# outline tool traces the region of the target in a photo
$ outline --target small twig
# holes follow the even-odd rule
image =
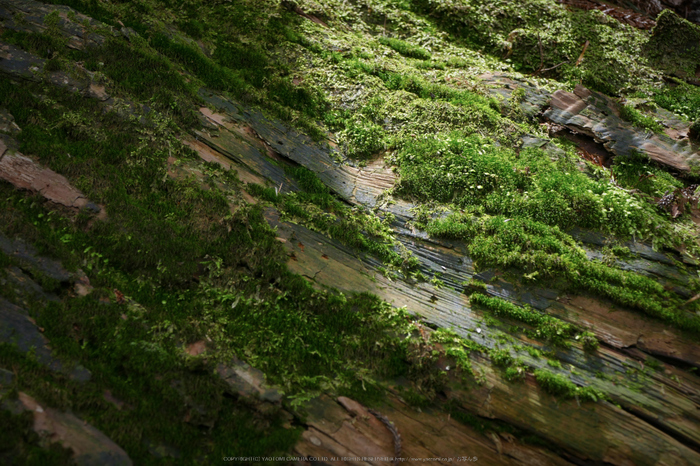
[[[544,59],[543,48],[540,34],[538,31],[538,44],[540,53],[541,61],[540,65],[534,74],[535,76],[539,74],[542,70],[544,66]]]
[[[551,70],[555,69],[564,64],[566,64],[570,62],[567,60],[556,65],[548,68],[542,69],[541,72],[551,71]]]
[[[682,303],[681,307],[686,306],[686,305],[691,303],[699,299],[700,299],[700,294],[697,294],[691,298],[683,304]]]
[[[584,44],[583,49],[579,57],[576,62],[575,66],[578,67],[582,61],[584,57],[584,55],[590,43],[588,39]]]

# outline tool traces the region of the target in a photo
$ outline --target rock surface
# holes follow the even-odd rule
[[[39,255],[35,248],[21,239],[11,239],[0,233],[0,251],[18,261],[21,265],[29,270],[33,270],[61,284],[66,284],[70,281],[72,277],[71,273],[67,271],[59,261],[45,257]]]
[[[53,356],[48,340],[43,334],[43,329],[39,328],[25,310],[0,297],[0,342],[15,345],[20,352],[27,353],[32,352],[35,356],[37,361],[55,371],[66,373],[76,381],[89,381],[91,373],[81,366],[71,367]]]
[[[32,33],[42,33],[51,28],[68,41],[66,46],[76,49],[82,49],[88,46],[98,46],[104,44],[105,40],[104,35],[97,34],[94,30],[106,28],[104,24],[88,16],[82,14],[69,7],[58,5],[48,5],[32,0],[0,0],[0,20],[5,28],[14,31]],[[55,12],[59,14],[55,25],[47,24],[46,17]]]
[[[264,402],[277,403],[282,399],[283,394],[277,388],[269,386],[263,373],[259,370],[240,360],[235,359],[226,364],[219,364],[216,369],[221,378],[227,383],[230,388],[231,393],[245,397],[254,400],[260,400]]]
[[[34,423],[33,427],[36,433],[50,443],[58,442],[64,447],[72,450],[74,462],[80,466],[124,466],[133,464],[125,451],[101,432],[89,424],[70,413],[62,412],[52,408],[43,407],[33,398],[26,393],[20,392],[17,401],[5,400],[2,404],[5,409],[9,409],[15,412],[25,410],[32,412],[34,417]]]
[[[4,271],[0,270],[0,285],[6,289],[12,289],[14,295],[13,299],[14,303],[26,308],[37,302],[43,303],[60,301],[54,292],[47,292],[29,276],[18,267],[13,267],[6,268]]]
[[[91,202],[63,176],[49,169],[42,166],[30,158],[9,148],[4,137],[0,135],[0,178],[12,184],[19,189],[35,191],[50,201],[70,208],[81,209],[85,208],[96,213],[102,213],[104,219],[104,212],[102,208]]]
[[[481,388],[475,387],[467,392],[450,394],[459,398],[462,403],[483,416],[503,419],[525,428],[539,432],[577,457],[588,461],[617,464],[670,464],[688,465],[695,464],[700,458],[700,454],[663,432],[651,426],[643,420],[607,402],[599,402],[593,405],[578,405],[576,400],[562,402],[543,392],[529,375],[521,384],[509,384],[491,370],[484,368],[487,381]]]

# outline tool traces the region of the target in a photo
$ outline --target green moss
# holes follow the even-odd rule
[[[498,350],[494,349],[489,351],[489,355],[493,364],[500,367],[506,368],[512,363],[513,359],[510,353],[507,349],[502,349]]]
[[[262,199],[269,202],[276,203],[279,199],[278,192],[274,188],[270,187],[265,187],[259,184],[255,183],[247,183],[246,186],[246,190],[252,195]]]
[[[576,339],[581,341],[585,350],[589,352],[595,352],[599,347],[599,341],[592,332],[586,331],[581,334],[582,335],[576,337]]]
[[[559,360],[548,359],[547,362],[548,365],[552,367],[559,368],[563,367],[562,366]]]
[[[436,289],[440,289],[444,287],[445,285],[444,281],[436,277],[433,277],[430,281],[430,282]]]
[[[273,188],[265,187],[252,183],[245,185],[249,193],[276,205],[286,217],[320,231],[350,247],[373,255],[383,261],[392,269],[400,270],[404,274],[415,273],[418,261],[412,254],[397,242],[389,225],[391,219],[389,215],[382,219],[371,213],[350,208],[335,198],[317,176],[306,168],[286,168],[287,173],[299,181],[302,192],[280,194]]]
[[[402,398],[411,406],[417,408],[427,408],[433,404],[429,397],[421,393],[413,388],[408,389],[401,392]]]
[[[527,72],[559,66],[550,72],[563,80],[582,81],[586,85],[610,94],[616,94],[629,85],[639,85],[652,82],[657,73],[639,58],[648,39],[643,32],[624,25],[596,10],[589,11],[574,9],[546,0],[529,0],[517,2],[495,2],[484,0],[412,0],[412,11],[430,16],[439,26],[471,47],[480,48],[498,57],[509,57],[517,71]],[[576,64],[586,42],[590,43],[580,63]]]
[[[591,387],[578,387],[565,377],[542,369],[536,369],[534,372],[535,378],[545,392],[564,399],[569,399],[576,398],[582,401],[596,401],[600,399],[608,399],[605,394]]]
[[[700,88],[683,82],[677,82],[672,85],[666,86],[653,94],[653,99],[656,104],[679,115],[690,121],[695,121],[700,120]]]
[[[119,290],[149,309],[149,324],[154,334],[137,332],[123,342],[125,352],[101,347],[114,341],[102,333],[122,326],[117,309],[106,322],[94,317],[95,302],[75,301],[66,308],[53,307],[43,315],[42,325],[52,328],[50,337],[57,350],[71,354],[92,370],[91,363],[123,368],[137,375],[152,365],[154,370],[176,364],[173,335],[189,340],[209,335],[221,335],[220,343],[249,358],[292,393],[323,388],[342,359],[357,357],[355,368],[345,376],[347,385],[353,382],[355,370],[366,363],[388,373],[406,357],[398,340],[387,337],[381,350],[374,346],[376,335],[383,334],[405,320],[397,318],[375,298],[364,296],[349,299],[315,292],[305,280],[284,270],[284,253],[257,207],[244,209],[232,217],[225,194],[215,188],[206,190],[191,180],[173,180],[164,175],[167,156],[186,156],[182,146],[169,144],[168,124],[154,129],[159,138],[147,134],[140,140],[139,125],[103,114],[93,103],[56,90],[49,105],[34,97],[29,87],[19,87],[0,79],[0,93],[21,126],[22,151],[36,155],[44,163],[75,180],[91,199],[105,204],[111,221],[95,223],[87,230],[58,215],[48,215],[43,204],[28,202],[24,195],[3,184],[2,231],[44,241],[48,252],[79,264],[90,274],[93,285]],[[278,196],[273,190],[261,188],[259,193],[288,206],[320,204],[343,213],[341,225],[325,225],[332,234],[351,244],[402,263],[411,260],[393,251],[393,243],[375,241],[378,235],[387,235],[389,230],[374,216],[354,212],[337,201],[312,173],[302,169],[290,170],[305,190],[297,196]],[[91,121],[91,134],[61,125],[68,110]],[[236,293],[198,284],[224,276],[235,286]],[[74,322],[82,328],[81,345],[69,337]],[[318,347],[299,346],[297,338],[318,342]],[[250,297],[263,284],[260,300]],[[32,122],[39,114],[43,120],[41,127]],[[230,305],[240,300],[233,315]],[[280,334],[278,339],[270,339],[269,334]],[[133,358],[126,355],[137,348]],[[43,126],[55,128],[50,133]]]
[[[402,55],[408,57],[423,60],[428,60],[431,58],[431,54],[422,48],[399,39],[383,37],[381,37],[377,40],[383,45],[388,46]]]
[[[454,35],[441,40],[432,21],[500,56],[510,41],[514,66],[524,71],[540,68],[539,40],[543,41],[545,67],[568,59],[559,76],[616,92],[623,86],[647,83],[655,71],[636,60],[645,36],[594,12],[570,12],[551,2],[404,2],[398,9],[403,23],[390,18],[388,30],[406,38],[405,29],[437,54],[434,60],[426,50],[397,39],[370,40],[360,31],[350,37],[329,27],[331,39],[316,41],[315,25],[273,3],[245,1],[198,5],[148,1],[102,3],[64,0],[82,10],[116,25],[117,17],[142,37],[111,38],[105,46],[84,52],[68,52],[55,34],[25,35],[6,30],[2,38],[51,59],[50,69],[58,69],[78,56],[88,70],[111,79],[110,92],[138,103],[133,118],[115,113],[104,115],[97,104],[51,90],[44,100],[42,86],[28,83],[25,89],[0,78],[0,97],[22,125],[21,149],[66,176],[91,198],[108,206],[109,224],[81,215],[74,222],[58,214],[49,217],[50,205],[0,184],[0,230],[32,239],[43,252],[86,270],[97,288],[93,296],[50,305],[39,317],[58,354],[79,361],[92,371],[94,381],[82,388],[35,367],[16,355],[3,355],[2,364],[19,364],[31,374],[17,384],[84,416],[125,447],[137,462],[150,458],[142,439],[181,446],[185,462],[228,456],[252,445],[245,453],[287,451],[298,437],[298,430],[286,431],[276,417],[262,419],[223,393],[212,366],[235,354],[262,370],[297,402],[321,392],[346,393],[366,403],[380,403],[383,391],[373,378],[404,376],[416,382],[405,398],[419,406],[432,405],[441,379],[434,366],[436,342],[464,374],[471,374],[470,352],[486,349],[447,331],[434,331],[429,343],[401,339],[413,330],[405,315],[370,295],[352,296],[314,290],[303,278],[290,274],[283,265],[287,258],[261,214],[262,207],[244,207],[231,214],[227,192],[214,184],[207,190],[191,179],[170,180],[164,172],[168,155],[184,159],[188,153],[177,141],[180,133],[198,124],[193,111],[200,102],[196,92],[200,84],[230,94],[246,104],[255,104],[322,139],[328,125],[351,157],[365,159],[383,152],[400,173],[397,194],[421,202],[440,202],[459,214],[421,220],[429,234],[464,240],[477,266],[510,269],[532,280],[551,280],[556,287],[589,291],[697,333],[697,318],[673,308],[681,302],[651,280],[589,260],[564,229],[574,225],[626,237],[650,238],[659,246],[682,246],[687,238],[674,233],[668,220],[638,198],[581,173],[568,156],[554,163],[540,150],[509,150],[523,133],[541,133],[517,114],[501,116],[498,103],[470,82],[448,82],[445,66],[466,68],[473,75],[487,62],[462,48]],[[281,211],[286,220],[296,221],[384,261],[390,273],[417,271],[418,260],[399,247],[387,219],[343,205],[308,169],[289,168],[302,191],[284,195],[271,188],[249,183],[247,191]],[[533,328],[525,333],[566,347],[577,329],[550,316],[475,293],[471,302]],[[675,183],[661,174],[641,179],[643,165],[612,167],[620,185],[654,195]],[[596,400],[600,393],[578,388],[566,379],[543,372],[535,375],[546,390],[562,396]],[[526,368],[505,349],[487,352],[509,380],[522,380]],[[202,338],[213,344],[211,359],[182,359],[182,345]],[[99,396],[107,387],[138,410],[118,413]],[[99,302],[116,288],[128,296],[130,305]],[[583,40],[592,40],[581,66],[572,66]],[[579,336],[588,351],[598,346],[594,336],[586,331]],[[658,95],[674,105],[685,105],[679,95]],[[194,424],[217,420],[206,435]],[[340,6],[347,25],[359,17]],[[540,17],[550,18],[550,31],[540,30]],[[431,10],[431,16],[417,17],[410,11]],[[199,41],[178,35],[172,23]],[[351,99],[345,91],[354,87],[363,91]],[[377,42],[400,52],[387,55]],[[59,16],[53,14],[46,23],[52,29]],[[532,357],[543,356],[537,349],[526,348]],[[196,417],[192,425],[181,421],[187,415]],[[525,97],[516,90],[512,104]],[[462,416],[478,427],[481,421]]]
[[[542,357],[543,357],[542,352],[539,350],[531,346],[526,346],[525,349],[532,358],[538,359]]]
[[[195,92],[198,86],[188,76],[196,77],[199,82],[213,89],[231,92],[236,97],[261,106],[283,120],[292,121],[317,140],[326,136],[314,120],[320,119],[328,106],[320,93],[307,87],[294,85],[287,75],[289,68],[279,60],[273,63],[265,47],[303,43],[304,38],[290,28],[299,22],[298,17],[290,12],[277,11],[277,7],[243,4],[230,8],[219,6],[192,9],[190,4],[188,19],[179,22],[181,28],[199,38],[205,35],[217,37],[225,31],[226,41],[215,40],[214,53],[209,56],[191,39],[167,33],[161,25],[154,27],[144,24],[158,21],[159,11],[163,9],[145,1],[136,2],[132,9],[118,4],[105,8],[78,0],[69,2],[77,10],[116,26],[115,16],[141,34],[126,39],[109,35],[106,46],[79,52],[66,52],[67,40],[52,26],[44,33],[16,39],[24,33],[5,32],[7,36],[28,50],[51,55],[56,53],[76,55],[76,59],[84,61],[88,70],[104,72],[120,90],[138,98],[152,98],[160,112],[168,109],[186,126],[197,124],[192,112],[194,103],[200,102]],[[52,69],[58,70],[59,61],[51,62]]]
[[[513,382],[524,380],[526,376],[526,368],[519,364],[515,364],[517,365],[511,366],[506,368],[505,372],[505,376],[506,380]]]
[[[619,258],[624,259],[629,259],[633,257],[633,256],[629,248],[625,246],[614,245],[610,249],[613,255],[614,255]]]
[[[602,262],[590,261],[571,237],[556,227],[550,227],[536,221],[513,218],[477,216],[459,213],[440,219],[431,220],[423,227],[430,235],[459,239],[467,243],[469,254],[480,268],[496,267],[503,268],[513,267],[522,270],[534,278],[556,277],[560,287],[588,291],[594,294],[604,296],[619,304],[635,309],[696,335],[700,334],[700,320],[678,308],[682,301],[665,290],[652,279],[612,267]],[[649,209],[620,191],[605,191],[601,201],[612,205],[606,215],[611,215],[609,227],[613,229],[617,219],[627,222],[638,212],[639,227],[646,229],[642,222],[649,224],[649,218],[642,217],[642,212]],[[621,207],[613,198],[626,199]],[[652,215],[658,219],[659,214],[652,210]],[[624,212],[620,217],[616,210]]]
[[[345,143],[346,152],[349,157],[359,159],[365,159],[377,155],[381,150],[385,148],[387,136],[383,128],[376,124],[362,120],[356,120],[351,122],[346,123],[346,130],[338,135],[341,141]]]
[[[49,0],[43,3],[69,6],[86,15],[100,21],[113,26],[118,25],[114,18],[114,13],[98,3],[87,0]]]
[[[504,317],[518,321],[534,327],[536,337],[541,338],[554,344],[566,347],[570,344],[567,340],[572,336],[575,331],[574,327],[555,318],[534,310],[527,306],[520,307],[499,298],[493,297],[488,297],[479,293],[475,293],[470,296],[470,304],[484,307],[492,312],[497,316]]]
[[[657,18],[655,26],[652,30],[652,35],[645,47],[645,52],[652,64],[670,74],[683,78],[695,77],[697,66],[700,61],[700,27],[680,17],[672,9],[664,9]]]
[[[466,281],[461,284],[465,287],[465,293],[469,295],[476,291],[481,292],[487,292],[487,284],[473,277]],[[440,235],[435,235],[438,236]]]
[[[42,33],[29,33],[21,31],[16,31],[9,29],[5,29],[2,34],[3,41],[10,43],[28,51],[44,59],[52,59],[56,60],[60,56],[65,53],[65,49],[67,44],[67,40],[59,34],[52,34],[50,29]]]
[[[638,127],[646,129],[650,131],[659,133],[663,132],[663,127],[651,117],[645,115],[631,105],[623,105],[620,110],[621,117]]]
[[[209,58],[195,45],[174,40],[163,34],[155,34],[150,41],[150,45],[163,55],[184,66],[186,70],[201,79],[205,85],[213,89],[232,92],[237,95],[243,94],[248,84],[240,73],[230,68],[220,65],[215,61]],[[268,64],[266,59],[256,66],[251,66],[243,73],[263,67]]]
[[[56,10],[48,14],[44,17],[44,25],[48,28],[46,29],[54,30],[57,28],[60,18],[59,12]]]
[[[595,180],[588,177],[565,160],[554,162],[539,150],[526,149],[517,154],[512,150],[497,146],[490,141],[476,136],[468,136],[455,132],[448,135],[440,134],[435,137],[421,137],[403,141],[395,158],[399,166],[400,182],[396,190],[397,194],[423,202],[434,201],[453,204],[461,208],[482,206],[486,214],[506,216],[513,220],[526,219],[552,226],[567,228],[576,225],[585,228],[600,229],[623,237],[634,235],[640,237],[659,236],[660,225],[669,221],[656,208],[621,190],[613,188],[606,180]],[[462,229],[469,226],[455,224],[459,217],[453,217],[453,221],[449,221],[451,228]],[[443,229],[449,227],[444,220],[441,224]],[[650,219],[655,226],[650,228]]]
[[[45,236],[56,252],[60,244],[77,249],[66,253],[80,256],[97,290],[88,297],[50,305],[38,318],[57,355],[78,361],[90,370],[97,385],[69,385],[70,397],[64,381],[10,351],[0,355],[0,366],[9,367],[20,364],[24,368],[17,386],[53,406],[64,408],[71,399],[72,409],[125,448],[134,461],[150,457],[142,438],[177,446],[186,460],[204,455],[217,457],[242,448],[262,454],[287,451],[296,440],[299,431],[283,429],[275,416],[261,420],[230,398],[222,397],[221,381],[209,370],[191,373],[182,358],[181,344],[208,337],[216,351],[206,368],[218,361],[224,362],[235,352],[266,372],[271,382],[283,386],[289,395],[313,393],[335,387],[356,387],[358,374],[380,373],[386,376],[406,373],[406,348],[397,336],[406,334],[407,319],[369,294],[346,299],[341,295],[318,293],[302,278],[285,272],[280,249],[271,230],[265,228],[259,210],[252,210],[244,218],[243,229],[230,236],[255,238],[246,253],[232,251],[247,267],[239,272],[224,269],[230,263],[221,250],[216,255],[225,259],[205,261],[208,272],[199,276],[200,285],[190,282],[172,288],[173,280],[148,275],[148,264],[134,264],[135,269],[125,275],[124,258],[101,242],[106,230],[77,231],[66,222],[72,239],[63,244],[67,231]],[[15,198],[3,213],[10,221],[1,223],[5,232],[37,230],[51,232],[60,221],[34,225],[29,221],[41,205],[25,208],[21,195],[4,192],[2,199]],[[142,306],[103,304],[97,298],[111,295],[111,289],[117,289]],[[102,399],[102,390],[110,389],[115,396],[138,410],[118,411]],[[181,246],[171,252],[173,261],[184,260],[192,252]],[[214,422],[217,427],[207,435],[197,427],[197,422]],[[322,191],[313,178],[307,177],[308,191]],[[119,221],[126,232],[132,231],[128,216]],[[219,288],[213,284],[220,279],[234,289]],[[267,424],[264,435],[254,424]],[[381,346],[375,345],[377,335],[384,335]],[[167,419],[153,414],[168,410]],[[194,419],[191,423],[181,422],[185,415]],[[342,367],[352,368],[343,374],[337,371]],[[180,405],[179,411],[165,408]],[[159,274],[163,264],[156,264]]]
[[[108,364],[106,355],[90,356],[92,380],[82,383],[72,381],[19,354],[8,345],[0,344],[0,366],[20,368],[12,389],[30,394],[44,406],[60,410],[69,410],[98,429],[125,450],[133,462],[148,463],[153,461],[148,444],[173,446],[183,464],[226,455],[225,450],[245,455],[253,452],[257,455],[281,454],[293,447],[301,432],[297,429],[285,429],[278,411],[262,415],[245,405],[223,395],[223,385],[218,377],[207,372],[193,373],[156,359],[150,348],[128,345],[130,331],[120,332],[108,352],[116,351],[115,360],[125,364]],[[8,464],[72,464],[70,451],[60,448],[57,443],[46,449],[31,427],[32,413],[7,417],[7,411],[0,411],[4,434],[0,448],[0,458],[14,459]],[[92,303],[110,316],[97,318],[102,324],[119,318],[119,310]],[[103,393],[107,389],[124,404],[121,410],[105,399]],[[66,348],[70,337],[60,338],[52,332],[60,353]],[[133,353],[140,352],[141,356],[122,358],[129,350]],[[84,333],[105,332],[90,326]],[[91,321],[79,320],[75,325],[82,325]]]
[[[461,337],[454,331],[450,329],[439,328],[431,334],[430,343],[440,343],[444,349],[445,355],[455,359],[456,367],[463,371],[464,374],[473,374],[472,367],[469,356],[473,351],[482,352],[488,351],[485,347],[471,340],[465,339]]]
[[[446,64],[443,62],[432,60],[425,60],[415,64],[416,69],[437,69],[442,70],[446,69]]]
[[[13,265],[14,262],[11,257],[6,254],[2,251],[0,251],[0,269],[5,268],[11,265]]]
[[[206,25],[202,22],[196,19],[189,19],[189,18],[179,22],[178,26],[179,26],[181,30],[191,37],[195,39],[199,39],[203,36],[206,29]]]
[[[647,358],[644,362],[646,366],[656,371],[661,371],[664,367],[663,363],[656,359],[651,358]]]
[[[178,118],[180,122],[188,125],[196,123],[196,118],[193,113],[192,103],[198,99],[195,86],[187,81],[178,71],[171,61],[151,49],[142,41],[128,42],[123,38],[109,38],[105,46],[100,48],[90,49],[86,60],[87,68],[91,71],[101,71],[113,81],[115,90],[139,99],[152,100],[158,110],[169,112]]]

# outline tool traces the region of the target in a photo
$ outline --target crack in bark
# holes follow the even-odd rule
[[[636,409],[632,406],[626,406],[621,404],[620,406],[622,410],[648,424],[669,436],[683,445],[695,451],[700,452],[700,444],[682,433],[674,430],[670,428],[662,422],[657,420],[652,416],[644,413]]]
[[[392,434],[394,438],[394,457],[393,464],[396,465],[399,463],[399,459],[401,454],[401,437],[397,429],[391,421],[387,417],[375,410],[368,408],[368,412],[369,412],[385,425]]]

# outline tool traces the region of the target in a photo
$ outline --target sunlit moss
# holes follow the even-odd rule
[[[576,398],[582,401],[596,401],[607,398],[605,394],[591,387],[578,387],[568,379],[560,375],[552,373],[546,370],[540,369],[534,371],[535,378],[540,386],[549,394],[566,399],[571,399]]]

